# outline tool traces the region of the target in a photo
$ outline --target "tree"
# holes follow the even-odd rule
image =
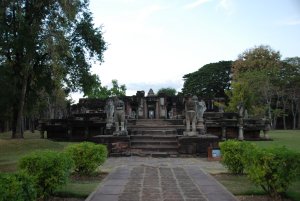
[[[115,96],[119,97],[122,97],[126,95],[126,85],[124,84],[119,86],[119,84],[117,80],[112,80],[112,86],[110,89],[106,86],[101,86],[101,83],[99,78],[97,77],[99,76],[93,75],[96,76],[94,83],[91,85],[93,86],[89,92],[83,95],[86,96],[89,98],[93,98],[106,99],[109,97],[113,97]]]
[[[202,67],[197,71],[187,74],[183,76],[184,82],[182,91],[184,95],[190,93],[199,96],[203,98],[226,97],[225,90],[228,90],[230,87],[230,82],[231,78],[230,77],[231,71],[232,61],[219,61],[221,62],[207,64]]]
[[[262,71],[267,71],[271,73],[278,69],[280,65],[280,60],[281,56],[279,51],[275,51],[269,46],[260,45],[260,46],[248,49],[238,56],[238,59],[233,63],[232,68],[233,78],[237,80],[237,76],[241,75],[245,72]]]
[[[25,0],[2,0],[0,4],[0,68],[6,68],[6,72],[1,72],[3,77],[9,81],[8,86],[11,90],[11,96],[13,100],[6,108],[11,108],[12,113],[13,131],[12,138],[23,138],[23,132],[22,122],[26,105],[31,103],[27,101],[27,98],[34,89],[49,91],[53,90],[59,84],[63,84],[73,91],[80,90],[85,92],[90,90],[89,80],[93,77],[90,72],[91,62],[93,60],[103,61],[103,52],[107,48],[102,36],[101,28],[95,28],[92,21],[92,15],[89,9],[89,1],[73,0],[74,1],[58,0],[45,0],[41,1]]]
[[[231,85],[231,90],[227,90],[226,93],[230,100],[227,109],[226,107],[226,111],[235,112],[237,111],[237,108],[240,103],[243,103],[245,107],[247,110],[251,110],[252,109],[252,105],[251,105],[255,96],[251,90],[249,89],[251,88],[247,82],[246,83],[239,81],[241,82],[237,82],[233,81]]]
[[[242,89],[246,87],[250,91],[247,93],[252,94],[253,98],[248,100],[252,100],[247,103],[248,107],[247,109],[253,112],[254,115],[266,115],[264,111],[265,110],[269,119],[272,120],[272,109],[271,107],[273,98],[275,94],[276,89],[274,84],[277,78],[281,63],[280,58],[281,57],[279,52],[275,51],[268,46],[259,46],[245,51],[239,55],[237,60],[233,63],[232,67],[233,71],[233,81],[241,84],[246,86],[238,88],[232,90],[238,90]],[[237,92],[232,93],[231,101],[230,105],[234,104],[232,101],[236,99],[234,96],[241,93],[237,91]]]
[[[290,58],[286,58],[283,62],[283,69],[281,69],[281,79],[283,87],[285,90],[285,95],[287,98],[289,103],[290,109],[290,111],[293,117],[293,129],[296,129],[296,127],[300,128],[300,98],[300,57],[294,57]],[[298,127],[297,124],[297,115],[298,117]]]
[[[157,94],[158,96],[162,95],[171,96],[175,96],[177,92],[176,89],[168,87],[169,88],[162,88],[158,90]]]

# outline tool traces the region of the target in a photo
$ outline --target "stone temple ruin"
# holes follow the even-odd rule
[[[237,113],[226,113],[214,106],[214,102],[222,102],[223,99],[202,100],[195,96],[189,95],[185,97],[177,96],[154,95],[151,88],[146,96],[144,91],[138,91],[135,96],[128,96],[120,98],[110,98],[106,100],[94,99],[80,99],[79,103],[72,106],[69,117],[65,119],[53,119],[41,122],[41,133],[47,132],[47,137],[51,139],[60,140],[85,141],[92,141],[98,143],[106,144],[111,155],[141,155],[164,156],[175,156],[181,154],[188,154],[207,155],[208,148],[217,147],[219,141],[228,139],[251,140],[259,140],[267,138],[267,132],[269,128],[268,121],[261,119],[250,119],[245,117],[243,105],[240,105]],[[260,135],[262,130],[264,134],[263,138]]]

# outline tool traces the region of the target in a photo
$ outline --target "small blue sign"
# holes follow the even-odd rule
[[[212,157],[214,158],[221,157],[221,154],[220,149],[213,149],[212,152]]]

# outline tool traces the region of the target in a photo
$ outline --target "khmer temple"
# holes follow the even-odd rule
[[[70,110],[68,118],[62,119],[52,119],[41,122],[41,131],[42,137],[47,131],[47,137],[54,140],[91,141],[108,145],[110,155],[151,155],[164,156],[188,154],[204,155],[208,154],[208,148],[218,147],[218,142],[225,139],[254,140],[267,139],[268,122],[262,119],[250,119],[245,116],[242,104],[236,113],[226,113],[220,108],[214,107],[214,102],[221,102],[225,100],[221,98],[206,100],[191,94],[184,96],[169,96],[162,94],[156,96],[151,88],[147,94],[143,91],[137,91],[136,95],[132,96],[118,97],[113,97],[106,100],[94,99],[80,99],[78,104],[73,105]]]

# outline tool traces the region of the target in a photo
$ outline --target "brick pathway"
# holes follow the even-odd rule
[[[112,172],[106,178],[94,193],[89,196],[85,201],[234,201],[238,200],[210,175],[201,170],[198,166],[189,165],[181,166],[183,165],[162,166],[158,164],[148,165],[150,164],[137,164],[134,166],[130,166],[125,164],[118,167]]]

